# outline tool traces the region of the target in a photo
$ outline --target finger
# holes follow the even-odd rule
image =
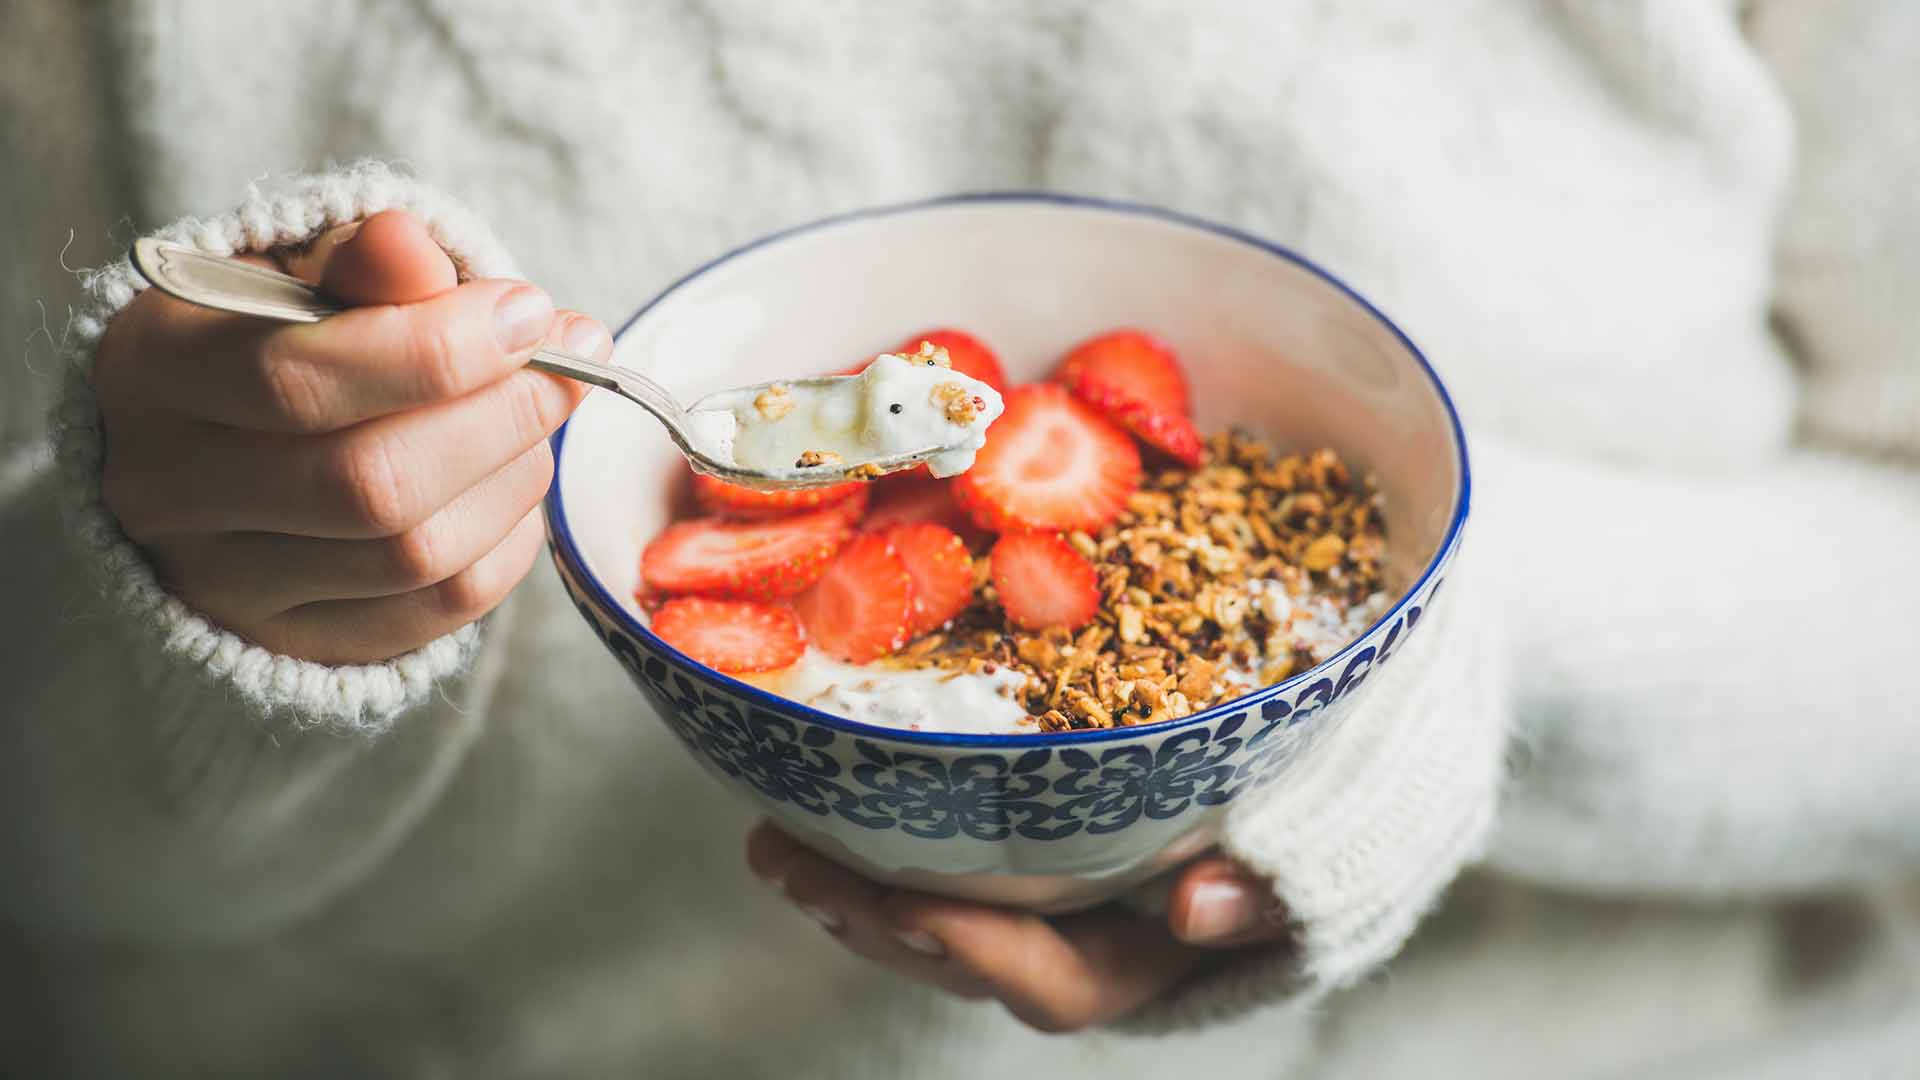
[[[492,552],[443,582],[402,595],[368,600],[322,601],[297,607],[265,623],[259,632],[261,643],[276,651],[324,664],[377,663],[402,655],[477,620],[497,607],[531,568],[544,542],[544,526],[538,511],[530,512]]]
[[[257,261],[261,264],[298,278],[312,285],[319,286],[324,276],[327,264],[336,249],[347,242],[361,227],[363,221],[354,221],[329,229],[305,244],[274,249],[268,256],[241,256],[246,261]]]
[[[147,433],[142,445],[126,445],[111,431],[106,494],[128,535],[143,545],[194,532],[270,532],[336,539],[373,539],[397,536],[419,526],[451,500],[549,436],[579,403],[587,390],[574,381],[524,369],[459,400],[375,420],[326,436],[300,437],[200,426]],[[597,321],[577,315],[561,327],[569,339],[582,334],[599,339],[598,356],[611,346]]]
[[[1233,947],[1286,940],[1289,933],[1287,912],[1269,883],[1224,857],[1201,858],[1183,869],[1168,898],[1167,924],[1177,938],[1189,944],[1212,947]]]
[[[178,542],[153,544],[147,548],[164,583],[198,610],[224,625],[246,625],[315,601],[374,598],[411,592],[444,581],[496,548],[545,495],[554,467],[549,443],[542,441],[414,528],[393,537],[368,540],[327,539],[268,532],[223,533],[182,537]]]
[[[915,894],[900,894],[888,900],[889,916],[895,928],[923,933],[943,944],[950,964],[986,984],[1008,1010],[1025,1023],[1043,1032],[1066,1032],[1109,1021],[1134,1010],[1191,975],[1207,955],[1179,944],[1163,925],[1111,908],[1049,921],[1034,915]]]
[[[882,906],[892,892],[808,850],[764,821],[748,834],[747,851],[749,867],[805,915],[849,949],[870,960],[964,998],[977,999],[987,996],[988,987],[964,971],[947,964],[937,944],[921,936],[903,937],[889,921]]]
[[[122,317],[131,319],[133,360],[119,365],[115,373],[129,397],[191,417],[253,431],[308,433],[336,431],[368,419],[465,396],[519,368],[552,326],[555,310],[544,292],[521,281],[493,279],[471,282],[420,303],[355,308],[314,324],[288,325],[201,308],[148,289]]]
[[[454,264],[414,215],[400,209],[373,214],[341,242],[326,247],[319,280],[323,290],[347,304],[357,306],[376,304],[408,304],[435,297],[456,287],[458,280]]]

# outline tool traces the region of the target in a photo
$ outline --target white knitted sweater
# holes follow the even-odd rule
[[[0,537],[9,615],[0,657],[0,909],[35,1004],[22,1058],[73,1072],[400,1074],[790,1076],[1160,1075],[1174,1068],[1382,1076],[1405,1054],[1430,1075],[1748,1074],[1745,1042],[1767,1031],[1766,1059],[1865,1070],[1911,1049],[1913,909],[1897,889],[1800,917],[1559,902],[1515,884],[1475,883],[1379,984],[1323,999],[1391,955],[1486,834],[1509,711],[1521,727],[1493,860],[1506,874],[1577,891],[1755,899],[1899,878],[1920,864],[1920,729],[1898,673],[1915,654],[1920,534],[1920,215],[1909,194],[1920,148],[1881,105],[1920,91],[1914,9],[1884,3],[1310,4],[1009,3],[574,5],[429,0],[302,7],[125,0],[103,16],[29,4],[0,15],[6,118],[8,252],[0,261],[0,340],[22,341],[45,317],[74,374],[44,341],[0,369]],[[133,285],[123,268],[95,277],[64,334],[57,257],[73,228],[81,258],[110,255],[139,223],[213,213],[176,234],[215,251],[260,247],[395,204],[422,210],[447,246],[484,273],[510,265],[609,322],[702,256],[771,228],[862,204],[979,187],[1041,187],[1137,198],[1235,222],[1311,252],[1382,302],[1436,358],[1468,413],[1484,495],[1445,617],[1308,778],[1235,813],[1228,848],[1273,878],[1301,925],[1292,948],[1257,954],[1136,1018],[1158,1037],[1034,1037],[994,1011],[915,990],[842,954],[752,886],[738,859],[744,811],[687,765],[662,729],[632,723],[633,692],[583,631],[543,566],[488,624],[386,665],[331,670],[253,649],[167,598],[97,505],[97,425],[83,377],[92,342]],[[1855,952],[1784,989],[1766,973],[1776,931],[1819,943],[1821,926]],[[279,178],[364,154],[399,161],[430,186],[375,168]],[[59,396],[56,469],[40,417]]]

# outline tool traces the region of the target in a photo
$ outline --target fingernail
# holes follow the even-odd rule
[[[946,954],[942,942],[929,933],[919,930],[906,930],[897,932],[896,936],[901,943],[911,950],[926,957],[937,958]]]
[[[1228,940],[1248,933],[1260,926],[1263,920],[1263,904],[1267,898],[1246,885],[1231,879],[1222,878],[1199,883],[1191,891],[1183,937],[1190,942],[1210,942]]]
[[[827,909],[803,904],[799,906],[801,911],[818,923],[830,933],[836,933],[845,927],[845,920],[837,913]]]
[[[531,286],[520,286],[506,293],[497,301],[495,313],[497,339],[501,347],[508,352],[516,352],[533,347],[542,339],[551,323],[554,310],[550,300],[542,290]]]
[[[608,332],[599,321],[585,316],[576,316],[570,320],[563,334],[562,343],[566,350],[576,355],[592,358],[611,340]]]

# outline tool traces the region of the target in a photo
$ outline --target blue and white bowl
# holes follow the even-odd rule
[[[816,850],[881,882],[1052,912],[1089,906],[1116,896],[1213,845],[1229,803],[1286,777],[1367,693],[1368,676],[1403,648],[1442,585],[1468,512],[1469,480],[1464,436],[1442,384],[1417,348],[1381,313],[1339,280],[1293,252],[1231,229],[1146,207],[1040,194],[959,197],[852,214],[778,233],[714,260],[649,301],[618,334],[617,361],[651,374],[689,401],[713,389],[840,367],[925,326],[954,325],[979,333],[998,351],[1014,382],[1039,379],[1073,342],[1120,324],[1149,328],[1173,344],[1187,366],[1201,428],[1241,425],[1291,449],[1332,445],[1358,469],[1377,473],[1384,493],[1393,605],[1374,626],[1319,667],[1185,719],[1117,730],[995,736],[893,730],[839,719],[701,666],[651,633],[632,599],[641,549],[672,517],[684,469],[664,433],[630,406],[597,390],[556,438],[557,478],[546,505],[555,563],[583,618],[636,682],[635,717],[657,716],[720,783]]]

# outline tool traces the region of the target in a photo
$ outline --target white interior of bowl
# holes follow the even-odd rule
[[[954,326],[975,333],[997,351],[1014,382],[1042,379],[1066,349],[1082,338],[1123,325],[1148,329],[1173,345],[1186,365],[1202,430],[1241,425],[1287,448],[1334,447],[1357,468],[1378,473],[1386,498],[1390,583],[1402,591],[1415,581],[1445,540],[1463,480],[1448,409],[1413,353],[1390,328],[1343,291],[1304,267],[1250,242],[1148,212],[1043,200],[945,203],[848,219],[791,234],[722,261],[682,284],[635,321],[619,339],[615,361],[655,377],[687,402],[717,388],[840,369],[927,327]],[[664,432],[638,408],[596,390],[569,424],[557,477],[566,523],[591,574],[631,608],[640,550],[684,497],[684,467]]]

